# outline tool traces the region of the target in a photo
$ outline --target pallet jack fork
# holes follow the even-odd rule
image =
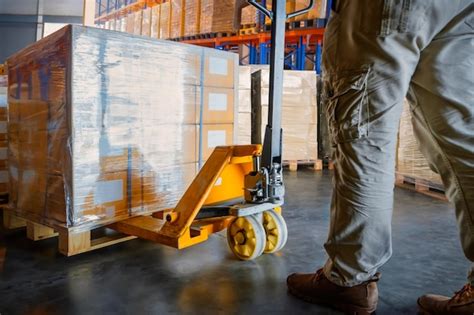
[[[313,7],[314,0],[310,0],[307,8],[286,14],[286,0],[272,0],[272,12],[255,0],[247,0],[249,4],[255,7],[272,20],[271,37],[269,112],[263,145],[222,146],[216,148],[186,191],[175,208],[157,212],[150,216],[138,216],[114,223],[110,227],[120,232],[181,249],[206,241],[210,234],[227,229],[227,238],[230,249],[241,260],[251,260],[265,253],[272,253],[280,250],[285,245],[287,238],[287,226],[281,214],[285,191],[283,183],[281,158],[282,144],[281,116],[284,58],[285,20],[307,12]]]

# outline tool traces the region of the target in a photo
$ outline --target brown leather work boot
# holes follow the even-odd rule
[[[421,314],[438,315],[450,314],[451,315],[474,315],[474,288],[471,284],[467,284],[451,298],[437,295],[427,295],[423,296],[418,299],[418,303]]]
[[[353,287],[345,287],[339,286],[329,281],[324,274],[322,268],[314,274],[293,274],[288,277],[287,282],[289,292],[295,296],[308,302],[323,305],[329,306],[342,311],[348,314],[354,314],[363,315],[375,312],[378,300],[378,291],[376,282],[379,280],[380,276],[378,273],[369,281]]]

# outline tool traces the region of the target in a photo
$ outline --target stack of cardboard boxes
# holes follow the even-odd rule
[[[238,57],[231,53],[96,29],[77,26],[68,26],[21,51],[9,58],[9,138],[9,169],[12,188],[10,206],[19,215],[41,223],[71,227],[105,224],[130,216],[173,207],[194,177],[200,166],[209,156],[215,146],[232,144],[234,140],[234,110]]]
[[[8,140],[7,133],[7,75],[0,75],[0,204],[5,202],[8,198],[8,184],[7,149]]]
[[[317,111],[316,96],[317,98],[316,81],[317,77],[315,71],[295,71],[285,70],[284,75],[282,114],[283,144],[283,159],[286,161],[317,161]],[[239,87],[239,109],[238,122],[239,126],[238,139],[240,144],[250,143],[251,121],[251,81],[250,77],[253,72],[262,70],[261,83],[262,125],[262,137],[264,134],[268,118],[269,66],[240,66]]]
[[[405,180],[421,180],[416,183],[420,186],[423,182],[428,183],[435,188],[443,189],[443,185],[440,176],[431,170],[427,161],[419,149],[419,144],[415,137],[413,129],[410,107],[407,101],[405,101],[401,119],[400,121],[399,138],[397,157],[397,175],[403,176]]]

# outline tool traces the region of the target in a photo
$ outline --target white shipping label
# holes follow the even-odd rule
[[[117,201],[123,200],[123,180],[112,180],[110,181],[100,181],[96,183],[94,194],[94,204],[97,205]]]
[[[6,160],[7,158],[7,148],[0,148],[0,160]]]
[[[5,121],[0,121],[0,134],[4,134],[7,133],[7,122]]]
[[[3,170],[5,171],[0,171],[0,183],[8,183],[9,179],[9,175],[7,170]]]
[[[227,111],[227,94],[219,93],[209,93],[209,98],[208,109],[211,111]]]
[[[207,137],[208,148],[215,148],[213,147],[219,146],[226,145],[226,131],[224,130],[209,130],[208,133]]]
[[[228,63],[227,59],[223,58],[215,57],[210,57],[209,60],[209,73],[212,74],[217,75],[221,75],[225,76],[228,75]]]
[[[7,106],[7,96],[5,95],[1,95],[0,93],[0,107],[2,107],[6,108]]]

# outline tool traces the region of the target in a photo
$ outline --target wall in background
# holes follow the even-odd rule
[[[53,29],[62,24],[81,24],[83,12],[83,0],[0,0],[0,63],[4,63],[7,57],[48,34]]]

